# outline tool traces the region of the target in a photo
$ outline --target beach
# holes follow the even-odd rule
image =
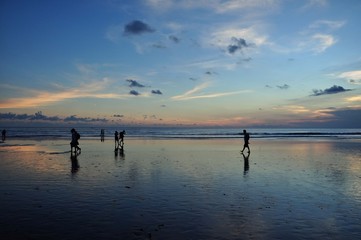
[[[0,239],[7,239],[359,239],[361,232],[361,140],[354,139],[251,139],[251,154],[240,154],[243,144],[242,139],[205,138],[201,139],[126,138],[123,151],[114,151],[114,141],[107,139],[103,143],[98,139],[80,139],[81,155],[70,155],[69,139],[14,139],[0,144]]]

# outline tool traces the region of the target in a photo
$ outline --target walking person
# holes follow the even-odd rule
[[[124,140],[125,130],[124,130],[120,132],[119,133],[119,145],[122,149],[124,145]]]
[[[115,145],[115,149],[116,151],[119,147],[119,136],[118,131],[115,131],[114,135]]]
[[[80,134],[73,128],[72,130],[71,128],[72,139],[70,143],[71,147],[71,153],[73,153],[73,147],[74,149],[74,153],[78,153],[78,150],[80,154],[81,148],[80,149],[79,144],[78,140],[80,139]]]
[[[249,153],[250,153],[249,142],[250,137],[249,132],[248,134],[246,130],[243,130],[244,140],[244,144],[243,148],[241,152],[242,152],[242,154],[245,149],[246,148],[247,148]]]

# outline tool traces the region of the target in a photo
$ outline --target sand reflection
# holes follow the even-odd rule
[[[359,224],[360,198],[359,170],[360,166],[358,146],[340,141],[336,143],[331,142],[273,141],[255,140],[251,142],[252,156],[239,154],[242,147],[241,140],[129,140],[126,147],[126,157],[119,152],[115,153],[112,142],[101,144],[97,141],[82,140],[82,155],[76,156],[61,152],[68,149],[68,142],[64,141],[56,145],[33,142],[33,146],[17,152],[1,147],[0,178],[4,184],[0,185],[0,190],[3,194],[0,222],[3,228],[10,232],[15,224],[26,235],[35,232],[43,237],[42,233],[64,237],[64,229],[72,229],[69,234],[78,234],[72,238],[103,239],[166,239],[294,239],[307,238],[350,238],[361,233]],[[49,220],[44,226],[44,217]],[[78,229],[79,221],[83,227]]]

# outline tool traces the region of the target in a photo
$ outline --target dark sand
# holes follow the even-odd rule
[[[242,139],[208,139],[199,140],[179,139],[155,140],[127,139],[124,154],[115,155],[113,141],[81,140],[82,153],[76,158],[72,158],[69,152],[69,141],[61,140],[48,141],[12,140],[0,144],[0,239],[359,239],[361,234],[361,142],[357,140],[321,140],[303,141],[281,140],[252,140],[248,166],[240,153]]]

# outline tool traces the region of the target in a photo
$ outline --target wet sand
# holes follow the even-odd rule
[[[0,239],[359,239],[361,232],[361,142],[357,140],[251,140],[251,152],[248,159],[240,153],[242,139],[127,139],[123,154],[114,152],[114,143],[110,139],[104,142],[81,139],[82,153],[76,157],[70,157],[68,140],[37,141],[33,140],[10,140],[0,145]]]

